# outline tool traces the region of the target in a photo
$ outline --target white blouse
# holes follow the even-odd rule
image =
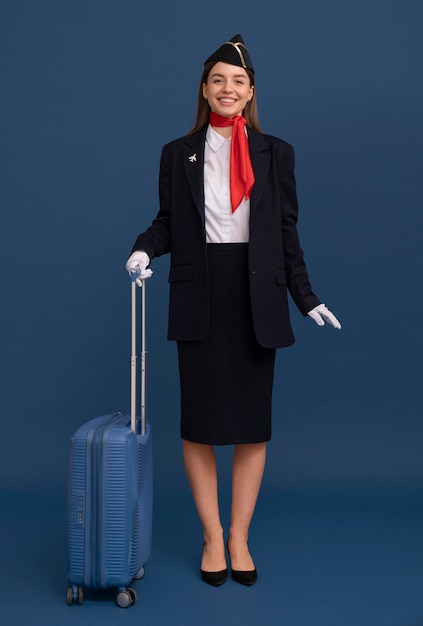
[[[249,229],[250,201],[244,198],[234,213],[232,213],[230,197],[230,157],[231,137],[225,138],[217,132],[209,125],[206,136],[204,167],[205,217],[206,243],[244,243],[249,241]]]

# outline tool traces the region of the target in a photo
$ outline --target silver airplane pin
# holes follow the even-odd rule
[[[192,154],[194,155],[188,157],[189,161],[192,163],[197,161],[196,153]]]

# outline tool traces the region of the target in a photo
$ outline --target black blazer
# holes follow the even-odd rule
[[[295,342],[289,318],[287,288],[303,316],[321,302],[311,289],[296,227],[298,211],[294,173],[294,151],[291,145],[281,139],[256,132],[248,127],[249,148],[255,179],[250,201],[250,234],[248,246],[251,304],[256,338],[261,345],[269,348],[287,346]],[[149,228],[137,238],[132,250],[143,250],[152,258],[171,252],[168,338],[177,341],[202,339],[207,335],[209,320],[208,295],[208,275],[206,249],[203,176],[206,127],[191,135],[177,139],[163,147],[160,165],[159,186],[160,210]]]

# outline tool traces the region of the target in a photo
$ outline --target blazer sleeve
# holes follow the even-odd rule
[[[170,231],[171,227],[170,196],[170,177],[171,179],[169,160],[166,153],[166,145],[162,150],[160,162],[159,181],[159,192],[160,208],[156,217],[149,228],[138,236],[132,249],[131,253],[138,250],[143,250],[148,254],[151,260],[154,258],[170,252]]]
[[[298,205],[294,170],[295,166],[295,155],[293,147],[289,144],[284,145],[288,146],[278,169],[279,176],[281,207],[282,235],[283,239],[287,285],[290,293],[296,305],[303,315],[307,315],[310,310],[321,303],[320,299],[313,292],[309,279],[303,252],[300,243],[297,229],[298,213]]]

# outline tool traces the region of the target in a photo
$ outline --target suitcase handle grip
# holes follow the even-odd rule
[[[136,422],[137,402],[136,398],[137,378],[137,356],[136,333],[137,320],[136,319],[137,297],[137,284],[136,282],[139,271],[133,271],[131,274],[131,310],[131,370],[131,428],[135,434],[137,431]],[[141,282],[141,435],[146,435],[146,286],[146,282],[144,278]]]

